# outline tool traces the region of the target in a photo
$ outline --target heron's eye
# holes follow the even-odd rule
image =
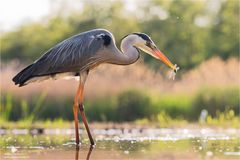
[[[152,46],[150,41],[146,41],[146,46],[150,47],[151,49],[151,45]]]

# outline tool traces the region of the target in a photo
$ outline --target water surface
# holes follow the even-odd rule
[[[120,159],[151,159],[156,160],[161,159],[165,160],[184,159],[184,160],[191,159],[202,159],[206,160],[211,159],[224,159],[231,160],[240,159],[240,129],[212,129],[206,128],[204,129],[100,129],[93,130],[97,145],[94,147],[90,147],[84,130],[80,130],[82,142],[80,146],[76,148],[74,141],[74,130],[70,129],[51,129],[31,130],[0,130],[1,135],[0,140],[0,159],[40,159],[44,160],[49,159]]]

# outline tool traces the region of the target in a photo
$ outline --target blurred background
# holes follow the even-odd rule
[[[19,88],[11,81],[12,77],[27,65],[31,63],[57,43],[75,34],[96,28],[106,28],[114,34],[118,47],[122,37],[133,32],[143,32],[149,35],[156,44],[169,58],[172,62],[178,64],[181,68],[174,81],[168,78],[169,70],[162,63],[143,53],[138,63],[128,66],[117,66],[105,64],[91,72],[85,87],[85,106],[87,116],[90,122],[129,122],[142,125],[155,125],[160,127],[183,126],[191,124],[230,127],[239,127],[239,93],[240,89],[239,40],[239,1],[235,0],[134,0],[130,1],[126,0],[82,0],[43,0],[39,1],[23,0],[19,1],[9,0],[0,2],[1,48],[1,80],[0,127],[24,127],[40,124],[44,127],[48,125],[60,127],[66,125],[73,120],[72,105],[78,82],[74,80],[68,80],[47,81],[40,83],[32,84]]]

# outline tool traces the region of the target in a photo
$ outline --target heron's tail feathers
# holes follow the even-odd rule
[[[13,76],[13,80],[12,78],[13,82],[15,82],[15,85],[19,85],[19,87],[26,85],[25,81],[26,82],[33,77],[34,68],[35,68],[33,64],[32,64],[30,65],[29,66],[25,68],[14,77]]]

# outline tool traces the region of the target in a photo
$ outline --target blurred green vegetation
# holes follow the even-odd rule
[[[97,100],[86,100],[85,107],[87,116],[90,122],[96,121],[105,122],[110,121],[114,122],[131,121],[135,121],[140,124],[151,122],[160,123],[161,126],[165,126],[169,124],[175,124],[179,119],[183,125],[187,121],[197,122],[203,109],[207,110],[209,114],[206,115],[204,123],[209,124],[219,124],[230,121],[232,122],[231,126],[237,127],[240,119],[238,115],[239,111],[238,93],[240,92],[239,88],[230,87],[225,89],[221,88],[210,88],[201,90],[196,94],[191,96],[180,94],[171,95],[164,94],[151,96],[151,94],[146,94],[146,91],[136,90],[134,89],[123,92],[115,96],[102,98]],[[30,99],[26,100],[7,94],[1,98],[0,115],[3,121],[15,121],[30,122],[52,120],[56,120],[59,124],[62,120],[66,121],[73,120],[72,105],[72,97],[59,98],[57,97],[48,97],[44,94],[34,95]]]
[[[239,97],[240,89],[236,87],[228,87],[226,88],[213,88],[209,90],[208,88],[203,88],[195,97],[192,104],[193,108],[193,118],[195,117],[196,119],[195,115],[201,112],[201,110],[206,109],[211,116],[215,117],[219,114],[217,113],[223,112],[227,110],[232,110],[237,114],[239,114]]]
[[[216,7],[212,7],[212,1],[183,1],[171,0],[167,1],[155,0],[149,0],[144,3],[136,4],[136,11],[130,11],[126,9],[125,1],[107,1],[107,3],[95,1],[82,1],[83,8],[79,11],[71,12],[67,14],[61,11],[61,6],[58,12],[54,12],[43,20],[38,22],[27,23],[12,31],[4,33],[1,37],[1,56],[4,61],[15,59],[19,59],[25,62],[33,61],[55,44],[72,35],[95,28],[105,28],[109,30],[115,35],[117,44],[119,45],[121,38],[126,35],[133,32],[144,32],[150,35],[159,48],[175,63],[179,64],[183,70],[192,68],[208,58],[216,55],[226,59],[232,56],[239,57],[239,6],[238,1],[233,0],[227,1],[220,0],[215,2],[220,4],[220,8]],[[153,68],[157,69],[162,64],[144,53],[144,60]]]

